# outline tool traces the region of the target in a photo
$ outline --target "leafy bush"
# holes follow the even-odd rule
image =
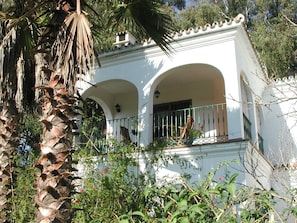
[[[28,163],[23,167],[18,167],[15,169],[16,175],[16,181],[12,190],[12,195],[10,201],[11,206],[12,204],[12,211],[9,216],[9,222],[24,222],[28,223],[30,222],[34,222],[35,212],[35,200],[36,188],[34,187],[35,181],[34,175],[35,169],[33,163]]]
[[[130,222],[149,222],[184,223],[199,222],[203,223],[216,222],[238,222],[239,217],[242,222],[261,222],[268,219],[269,210],[272,210],[273,203],[270,196],[268,196],[270,192],[259,190],[255,188],[242,187],[237,189],[236,180],[238,173],[226,178],[220,178],[219,181],[214,180],[215,173],[221,168],[219,166],[218,169],[211,171],[203,182],[202,180],[197,187],[191,187],[185,180],[179,185],[167,185],[160,188],[155,186],[147,187],[144,191],[146,207],[136,212],[130,212],[121,217],[121,223]],[[257,190],[257,194],[254,193],[250,198],[249,194]],[[255,207],[256,201],[259,205]]]
[[[86,222],[90,223],[97,222],[119,222],[119,216],[134,210],[138,210],[144,203],[143,190],[148,181],[143,174],[139,173],[137,164],[133,154],[135,148],[133,144],[118,144],[115,142],[111,142],[114,147],[114,151],[101,156],[80,158],[86,164],[87,176],[82,179],[80,188],[78,189],[78,193],[73,200],[73,206],[76,211],[73,222]],[[81,154],[85,154],[83,151]]]
[[[9,200],[11,207],[11,211],[8,216],[9,216],[8,222],[34,222],[35,210],[35,196],[36,192],[35,183],[35,176],[34,178],[35,169],[34,165],[37,158],[39,154],[38,148],[38,144],[40,139],[41,130],[41,123],[37,121],[38,119],[38,114],[29,112],[22,117],[20,128],[19,131],[20,139],[17,152],[13,158],[14,166],[13,180],[13,184],[11,188],[11,196]]]
[[[225,176],[215,179],[216,174],[221,168],[229,166],[230,162],[224,162],[218,165],[217,169],[211,170],[205,178],[205,179],[199,182],[198,186],[192,186],[188,184],[186,179],[182,179],[179,184],[169,183],[161,186],[154,181],[154,175],[144,174],[139,171],[134,145],[120,144],[113,142],[114,151],[97,157],[79,158],[85,163],[87,163],[88,175],[84,177],[78,194],[74,196],[73,204],[76,211],[74,217],[73,222],[118,222],[122,223],[135,222],[142,222],[149,223],[157,222],[176,223],[199,222],[203,223],[216,222],[239,222],[262,222],[268,221],[270,214],[274,212],[274,203],[273,196],[277,194],[272,191],[268,191],[256,188],[236,184],[238,174],[229,175],[229,171]],[[165,158],[161,151],[153,155],[149,160],[150,168],[158,168],[160,160],[166,166],[169,159],[177,164],[180,164],[178,156]]]

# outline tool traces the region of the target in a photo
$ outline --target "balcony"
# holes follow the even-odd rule
[[[157,112],[153,114],[153,127],[152,132],[154,141],[161,142],[167,142],[170,146],[185,145],[195,145],[213,143],[228,141],[227,119],[226,104],[215,104],[213,105],[209,105],[162,112]],[[124,140],[133,142],[137,144],[138,140],[138,117],[129,117],[118,119],[106,120],[106,125],[102,123],[99,125],[102,133],[108,137],[112,137],[118,141]],[[186,134],[185,129],[188,117],[191,117],[192,121],[192,125]]]
[[[226,104],[216,104],[214,105],[209,105],[164,112],[154,113],[153,120],[154,125],[153,128],[153,133],[154,139],[159,141],[166,140],[170,142],[174,145],[186,144],[188,145],[203,144],[227,141],[228,137],[227,126],[227,119]],[[192,121],[191,126],[187,126],[187,119],[191,117]],[[185,128],[189,128],[186,131],[189,131],[186,133]]]

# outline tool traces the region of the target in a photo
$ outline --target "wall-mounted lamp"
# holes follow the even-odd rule
[[[159,99],[158,98],[160,97],[160,93],[159,90],[156,90],[154,93],[155,98]]]
[[[117,112],[120,112],[121,110],[121,108],[119,104],[116,104],[115,107]]]

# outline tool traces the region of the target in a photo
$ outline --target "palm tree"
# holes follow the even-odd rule
[[[60,4],[60,8],[68,13],[57,39],[52,48],[53,60],[49,69],[44,70],[48,75],[49,80],[47,84],[39,87],[45,91],[42,106],[43,113],[42,117],[43,129],[42,141],[40,146],[41,156],[36,166],[40,169],[37,181],[37,189],[38,193],[36,202],[37,210],[37,214],[36,218],[37,222],[71,222],[71,196],[74,188],[72,183],[73,177],[72,170],[71,154],[73,150],[72,146],[73,130],[75,127],[75,118],[77,114],[75,106],[77,99],[75,93],[75,82],[79,73],[89,72],[93,63],[93,54],[92,37],[89,23],[85,14],[81,12],[79,0],[75,11],[69,11],[70,3],[62,1]]]
[[[31,18],[27,16],[27,20],[19,20],[18,17],[27,9],[25,9],[22,1],[15,1],[13,10],[10,8],[5,8],[6,13],[1,11],[0,22],[0,68],[1,72],[0,77],[0,158],[0,222],[7,222],[7,215],[10,208],[9,199],[12,195],[13,191],[12,187],[14,179],[14,174],[13,170],[14,164],[12,158],[18,145],[18,136],[17,132],[20,116],[19,112],[22,111],[23,104],[29,102],[26,100],[32,96],[30,87],[33,83],[32,76],[26,76],[26,74],[31,74],[33,66],[32,58],[33,40],[34,29],[29,25]],[[4,7],[1,0],[0,11]],[[27,89],[23,88],[25,85]],[[10,3],[9,1],[4,3]]]
[[[73,129],[76,128],[75,123],[75,118],[77,115],[77,109],[74,105],[78,103],[76,81],[85,75],[89,75],[92,71],[94,62],[93,40],[89,22],[86,15],[81,9],[81,0],[76,0],[76,10],[72,11],[73,6],[67,1],[59,1],[59,8],[67,12],[68,14],[52,48],[52,61],[49,67],[44,69],[48,76],[48,84],[38,87],[44,91],[44,95],[42,105],[43,114],[42,118],[43,128],[43,132],[42,141],[40,146],[41,152],[41,156],[36,166],[40,169],[37,181],[37,186],[38,194],[36,203],[37,209],[37,222],[71,222],[71,195],[74,189],[73,183],[72,154],[74,150],[72,143],[73,135]],[[116,0],[117,6],[117,10],[114,15],[118,19],[125,19],[123,15],[128,15],[132,16],[134,22],[139,27],[139,31],[148,33],[164,51],[169,50],[169,41],[171,38],[170,34],[174,29],[168,16],[157,10],[157,4],[155,1],[143,0],[126,0],[119,3]]]

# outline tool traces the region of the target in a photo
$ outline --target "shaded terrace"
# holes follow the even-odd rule
[[[224,81],[220,72],[215,68],[209,65],[203,64],[192,64],[178,67],[177,67],[161,74],[155,81],[151,88],[150,95],[152,102],[149,106],[152,111],[149,118],[152,122],[152,127],[149,131],[152,136],[153,141],[170,141],[172,145],[183,144],[188,143],[189,135],[182,137],[182,129],[186,123],[187,116],[190,115],[194,120],[191,137],[192,141],[191,144],[199,144],[220,142],[228,140],[227,116],[226,105],[224,94]],[[101,123],[102,133],[117,140],[122,140],[127,138],[139,145],[139,136],[141,132],[139,128],[140,119],[137,114],[139,111],[139,102],[137,89],[129,82],[122,80],[111,80],[98,84],[89,95],[99,95],[90,97],[95,99],[102,107],[106,116],[106,123]],[[115,105],[120,105],[120,111],[116,111]],[[144,128],[148,128],[149,124],[145,123]],[[155,95],[158,90],[159,95]]]

